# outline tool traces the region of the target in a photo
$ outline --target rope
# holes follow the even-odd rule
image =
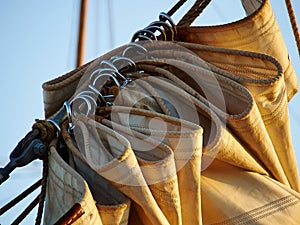
[[[50,122],[43,120],[36,119],[36,123],[32,126],[33,131],[36,130],[40,131],[39,132],[39,139],[44,142],[49,143],[55,138],[56,134],[56,128]]]
[[[48,153],[43,160],[43,171],[41,183],[42,187],[41,188],[41,192],[39,196],[39,202],[38,211],[37,213],[35,225],[40,225],[41,223],[44,207],[45,198],[46,194],[47,181],[48,175]]]
[[[188,11],[178,23],[178,26],[190,26],[195,19],[199,16],[211,1],[212,0],[197,0],[190,10]]]
[[[27,189],[12,200],[5,205],[0,209],[0,216],[4,214],[7,211],[13,207],[23,199],[33,192],[35,190],[41,185],[41,179],[39,180]]]
[[[41,188],[41,192],[27,207],[15,220],[12,224],[18,224],[32,211],[34,207],[38,204],[38,210],[35,223],[36,225],[40,225],[41,224],[44,206],[44,202],[46,193],[46,188],[48,172],[48,159],[47,154],[46,156],[43,160],[43,172],[42,179],[39,180],[14,199],[8,203],[3,207],[0,210],[0,215],[4,214],[7,211],[13,207],[22,200],[35,190],[40,186],[42,186]]]
[[[300,37],[297,25],[295,16],[291,1],[289,0],[285,0],[286,6],[289,16],[290,21],[292,28],[296,43],[298,49],[298,53],[300,56]]]
[[[6,212],[17,204],[38,188],[38,187],[42,185],[41,192],[37,198],[17,217],[13,224],[17,224],[23,220],[37,204],[39,204],[38,211],[36,219],[36,223],[37,225],[41,224],[42,215],[43,213],[44,203],[46,191],[46,186],[48,171],[48,157],[47,153],[43,159],[43,172],[42,179],[39,180],[27,189],[5,205],[0,209],[0,216]],[[32,126],[32,130],[18,143],[17,150],[14,150],[14,157],[18,157],[30,142],[37,138],[38,138],[46,144],[51,142],[56,135],[56,129],[50,122],[43,120],[36,120],[36,123]]]
[[[175,4],[167,13],[170,17],[182,6],[183,6],[183,4],[188,0],[181,0]]]
[[[24,220],[24,219],[33,209],[38,203],[39,201],[39,194],[25,209],[12,223],[11,225],[17,225]]]

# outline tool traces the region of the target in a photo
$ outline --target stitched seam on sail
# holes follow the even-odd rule
[[[63,180],[59,177],[55,175],[54,176],[55,172],[50,166],[49,169],[52,173],[53,174],[49,176],[49,180],[50,179],[55,183],[55,187],[57,187],[65,192],[70,193],[68,194],[73,194],[74,192],[80,195],[84,194],[79,191],[75,189],[70,185],[66,184],[64,180]],[[73,191],[67,191],[69,190],[65,189],[66,186],[72,190]],[[60,183],[61,185],[62,183],[64,187],[61,186],[57,181],[61,182]]]
[[[298,203],[299,203],[299,198],[298,200],[295,196],[289,195],[269,203],[265,205],[249,211],[238,216],[234,217],[222,222],[218,223],[210,224],[213,225],[229,225],[234,224],[236,225],[248,223],[253,223],[253,222],[273,214],[279,211],[281,211],[289,207]]]
[[[281,211],[293,205],[297,204],[297,203],[299,200],[295,198],[296,199],[292,199],[292,198],[290,199],[286,199],[281,202],[275,203],[277,204],[272,205],[265,210],[258,212],[253,215],[249,215],[250,218],[245,218],[244,220],[239,223],[241,224],[253,224],[253,222],[256,222],[261,219],[271,215],[279,211]]]
[[[173,195],[175,194],[167,195],[167,197],[165,191],[162,191],[157,188],[149,186],[152,193],[155,197],[156,201],[168,207],[171,207],[177,209],[180,207],[180,200],[179,195]]]

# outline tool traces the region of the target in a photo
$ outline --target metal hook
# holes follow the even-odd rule
[[[89,90],[84,90],[80,92],[80,95],[84,94],[85,95],[89,95],[94,96],[97,94]]]
[[[94,77],[96,73],[98,75],[101,71],[103,69],[100,68],[98,69],[97,69],[91,73],[90,77],[88,78],[91,80],[93,79],[93,75]]]
[[[102,101],[106,103],[106,101],[104,97],[98,89],[91,85],[88,85],[89,88],[96,94],[97,94],[97,96],[101,98]]]
[[[162,37],[163,41],[166,41],[167,40],[167,36],[165,30],[160,27],[161,26],[156,26],[152,25],[151,27],[150,25],[148,26],[144,29],[152,32],[155,34],[156,31],[159,31]],[[157,34],[156,37],[157,39]]]
[[[146,36],[147,36],[153,40],[157,40],[157,38],[155,34],[151,31],[149,30],[144,29],[140,30],[134,33],[134,35],[132,37],[131,42],[134,42],[139,39],[138,37],[139,35]]]
[[[113,63],[108,60],[103,60],[102,62],[101,60],[100,67],[102,69],[111,68],[115,70],[117,70],[117,69],[114,65]]]
[[[134,42],[130,42],[125,49],[122,54],[122,56],[127,57],[125,56],[129,54],[127,53],[131,50],[135,50],[135,53],[142,55],[148,53],[148,51],[145,47],[140,44]]]
[[[137,36],[137,39],[140,41],[148,41],[152,43],[153,43],[153,41],[150,37],[140,34]]]
[[[149,26],[157,26],[162,27],[165,31],[167,38],[166,40],[169,41],[174,41],[175,34],[174,33],[173,27],[171,27],[171,25],[164,21],[157,21],[150,23]]]
[[[97,105],[97,101],[98,99],[101,100],[97,97],[99,96],[94,92],[89,90],[85,90],[79,93],[81,94],[78,95],[87,97],[90,99],[91,99],[95,106]]]
[[[136,66],[135,62],[131,59],[127,57],[121,56],[114,56],[110,58],[111,61],[114,65],[121,61],[122,63],[122,61],[126,63],[127,63],[128,68],[129,66],[130,71],[136,71]],[[115,66],[119,68],[117,69],[120,70],[124,68],[126,66]],[[121,63],[120,65],[122,65]]]
[[[175,23],[172,19],[167,13],[163,12],[162,11],[159,15],[159,20],[162,21],[166,22],[166,21],[170,23],[170,24],[173,29],[175,37],[177,35],[177,31]]]
[[[103,68],[99,69],[99,73],[97,74],[99,75],[107,73],[111,73],[115,75],[116,76],[115,72],[116,74],[116,68],[115,67],[113,68]]]
[[[96,88],[91,85],[89,85],[89,87],[98,93],[99,93],[99,95],[104,103],[107,105],[112,105],[113,103],[107,101],[107,99],[116,97],[113,95],[102,95]]]
[[[105,65],[110,67],[108,68],[112,68],[114,71],[112,72],[119,76],[125,81],[126,79],[118,70],[113,63],[107,60],[103,60],[100,64],[100,66],[102,67],[101,65]]]
[[[91,114],[94,114],[95,112],[96,106],[97,108],[97,103],[95,99],[91,96],[86,94],[81,94],[80,97],[84,97],[90,100],[90,101],[88,102],[93,103],[93,107],[91,103],[91,107],[92,111],[90,109]]]
[[[77,101],[79,100],[83,100],[83,101],[86,105],[87,106],[86,113],[84,113],[86,117],[87,116],[88,116],[92,108],[90,101],[84,96],[79,95],[75,97],[70,103],[73,105],[76,101],[77,99]],[[79,107],[82,105],[78,105],[78,109],[80,109]],[[76,112],[75,110],[74,112]]]
[[[107,73],[103,73],[105,74],[99,74],[93,81],[92,85],[95,87],[96,85],[96,83],[99,78],[105,77],[112,78],[114,82],[115,82],[118,87],[119,87],[121,86],[119,82],[113,74]]]

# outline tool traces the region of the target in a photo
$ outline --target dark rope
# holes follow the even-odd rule
[[[183,6],[183,4],[188,0],[181,0],[177,2],[167,13],[170,17],[181,7]]]
[[[46,187],[48,171],[48,157],[47,153],[43,156],[39,156],[43,161],[43,173],[42,178],[27,189],[0,209],[0,215],[2,215],[21,201],[40,186],[42,185],[40,195],[22,212],[14,222],[15,225],[22,221],[37,204],[39,204],[38,209],[36,220],[37,225],[41,224],[42,214],[43,214],[44,204],[46,192]],[[26,135],[18,145],[16,150],[13,152],[13,156],[16,157],[20,156],[30,143],[36,139],[40,139],[42,141],[47,145],[56,135],[56,129],[50,122],[43,120],[36,120],[36,123],[32,126],[32,130]]]
[[[25,209],[12,223],[11,225],[16,225],[23,221],[24,219],[33,209],[39,202],[39,194]]]
[[[22,193],[15,198],[9,202],[4,206],[0,209],[0,215],[2,215],[7,211],[13,207],[22,200],[30,194],[40,186],[42,181],[41,179],[39,180],[27,189]]]
[[[39,196],[39,203],[38,210],[36,218],[35,225],[40,225],[41,223],[44,207],[45,198],[46,194],[47,181],[48,175],[48,156],[47,154],[43,160],[43,171],[41,185],[42,185],[41,190],[41,192]]]
[[[203,11],[208,5],[211,1],[212,0],[197,0],[190,10],[188,11],[178,23],[178,26],[190,26],[193,22]]]
[[[295,16],[291,1],[289,0],[285,0],[286,6],[289,16],[290,21],[292,28],[294,36],[298,50],[298,54],[300,55],[300,37]]]

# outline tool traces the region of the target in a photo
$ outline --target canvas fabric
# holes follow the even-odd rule
[[[172,172],[176,179],[171,182],[167,179],[150,185],[150,190],[154,189],[154,193],[158,194],[157,199],[158,202],[165,202],[162,206],[163,211],[166,210],[165,214],[170,214],[167,212],[175,206],[164,205],[169,202],[176,202],[176,208],[181,209],[179,220],[169,219],[170,224],[181,224],[192,223],[197,224],[201,223],[200,175],[202,150],[202,128],[192,123],[146,110],[134,109],[127,107],[119,107],[117,106],[113,108],[112,121],[104,119],[101,122],[117,131],[122,132],[127,139],[135,140],[129,137],[129,134],[132,133],[141,138],[143,137],[149,139],[149,136],[155,140],[158,140],[168,145],[174,154],[174,163],[176,170]],[[167,194],[167,190],[178,190],[179,197],[177,200],[174,193]],[[131,141],[132,145],[146,146],[138,141]],[[149,122],[154,123],[157,119],[157,124],[148,128]],[[148,174],[151,173],[153,177],[153,167],[148,171],[144,171]],[[156,188],[157,184],[159,188]]]
[[[283,78],[281,66],[275,59],[254,53],[242,52],[237,51],[211,47],[208,48],[197,44],[183,43],[183,45],[192,50],[206,60],[228,72],[234,71],[235,73],[224,75],[240,83],[250,91],[258,107],[266,129],[271,140],[282,167],[290,184],[295,190],[299,191],[299,178],[297,164],[290,133],[290,125],[288,111],[288,103],[286,97],[286,92],[287,88]],[[282,133],[287,135],[282,139]],[[226,61],[222,56],[226,55]]]
[[[236,135],[241,143],[250,151],[261,160],[271,173],[279,180],[283,183],[288,184],[287,178],[284,173],[277,156],[270,138],[264,125],[262,117],[250,92],[243,86],[226,77],[232,77],[237,76],[219,69],[213,72],[210,65],[200,60],[192,54],[190,54],[173,51],[165,51],[159,50],[154,54],[162,60],[156,58],[152,61],[148,60],[144,62],[139,62],[138,68],[151,72],[159,76],[163,76],[173,81],[183,89],[188,92],[213,109],[219,116],[225,120],[230,131]],[[211,82],[210,89],[209,89],[195,84]],[[184,78],[193,76],[197,82],[190,81]],[[163,62],[165,69],[154,65]],[[205,97],[198,94],[204,91],[200,89],[205,89]],[[220,97],[225,99],[225,103],[220,100]],[[177,52],[178,59],[174,61]],[[172,54],[173,58],[169,59]]]
[[[192,26],[178,27],[178,40],[185,42],[203,44],[203,45],[212,46],[257,52],[269,55],[277,59],[282,66],[287,90],[287,97],[289,101],[298,90],[298,85],[297,78],[290,60],[288,54],[283,38],[272,9],[269,0],[264,0],[260,1],[254,0],[243,0],[241,1],[248,16],[241,20],[226,24],[206,27]]]
[[[72,137],[67,130],[67,124],[64,124],[62,128],[62,135],[66,145],[71,152],[76,152],[75,154],[69,155],[69,164],[73,165],[73,168],[84,177],[87,183],[95,201],[96,206],[101,220],[103,224],[117,224],[119,225],[128,224],[128,220],[131,204],[131,200],[119,191],[105,179],[99,175],[87,164],[85,159],[80,154],[76,154],[78,151],[77,145]]]
[[[218,160],[214,160],[209,169],[203,171],[201,178],[201,194],[202,202],[206,202],[202,206],[203,220],[203,224],[218,224],[222,225],[241,224],[298,224],[300,219],[298,212],[300,205],[299,193],[268,177],[240,169],[229,165]]]
[[[291,139],[288,110],[288,104],[298,89],[298,83],[269,1],[241,0],[248,17],[226,25],[203,27],[179,27],[175,42],[147,42],[142,44],[143,55],[136,51],[132,56],[137,71],[131,71],[127,74],[131,79],[129,83],[115,92],[113,105],[108,104],[95,107],[95,112],[89,114],[89,105],[82,101],[77,108],[85,109],[85,114],[73,113],[74,130],[70,134],[67,122],[63,123],[61,137],[52,143],[49,158],[49,176],[46,201],[45,224],[52,224],[58,221],[68,221],[72,224],[132,224],[136,225],[151,224],[180,224],[184,225],[209,224],[299,224],[300,190],[297,165]],[[44,84],[45,118],[52,117],[66,100],[71,101],[89,86],[91,73],[99,68],[100,62],[124,53],[129,47],[122,46],[65,75]]]
[[[57,140],[54,140],[50,145],[48,177],[46,199],[46,209],[44,217],[44,224],[54,224],[59,222],[67,224],[102,224],[95,204],[94,199],[84,178],[79,175],[74,169],[61,158],[56,149]],[[66,216],[67,214],[71,215]],[[63,217],[67,218],[62,219]]]

